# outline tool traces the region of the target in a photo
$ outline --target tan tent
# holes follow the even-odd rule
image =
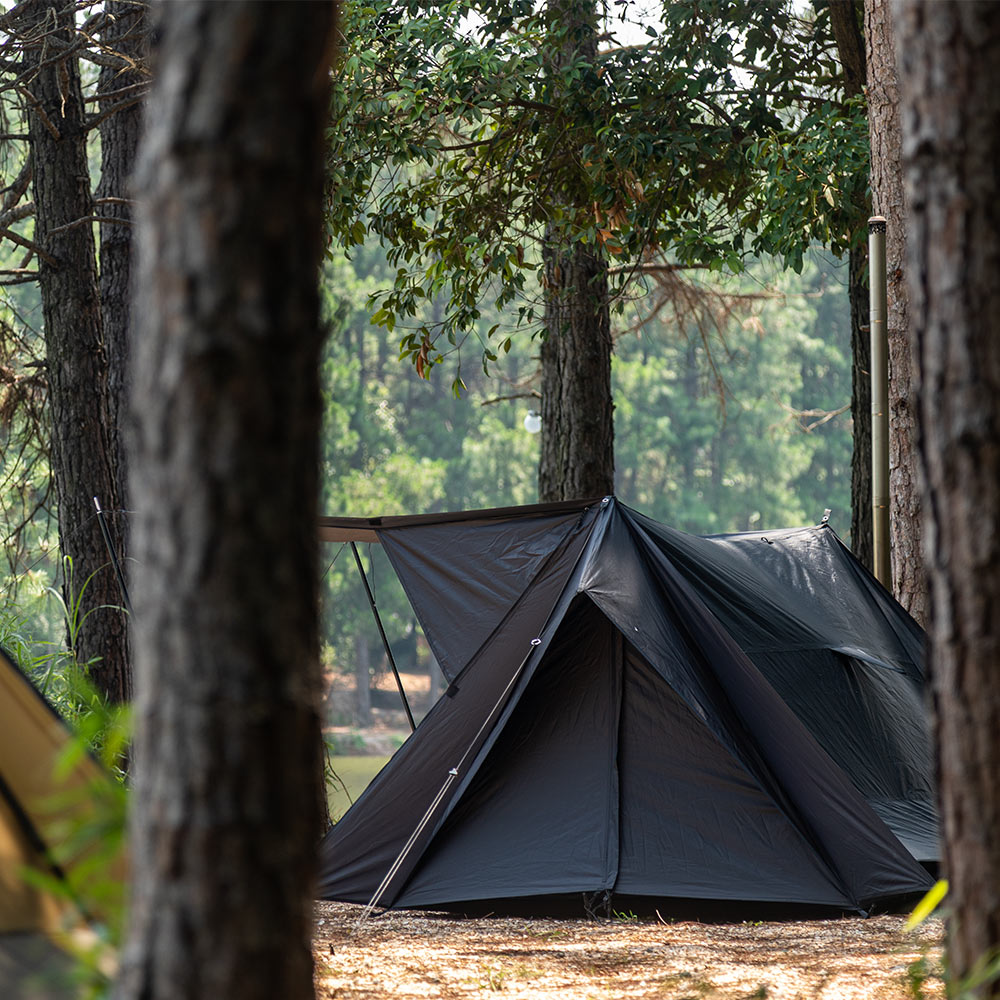
[[[86,917],[101,918],[88,898],[86,915],[72,904],[69,892],[51,891],[25,875],[32,871],[66,885],[83,875],[97,881],[124,880],[124,857],[107,864],[97,864],[93,843],[77,851],[73,846],[73,830],[79,830],[93,821],[102,790],[113,780],[88,753],[70,753],[72,736],[66,725],[4,652],[0,649],[0,996],[46,998],[66,995],[43,984],[66,963],[52,943],[58,934],[80,927]]]

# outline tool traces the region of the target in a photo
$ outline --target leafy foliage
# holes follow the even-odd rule
[[[851,202],[865,175],[866,128],[861,104],[836,101],[838,72],[826,12],[800,18],[789,3],[682,0],[664,4],[662,30],[650,26],[641,44],[609,44],[594,59],[558,59],[571,24],[530,3],[454,0],[418,4],[380,1],[346,5],[343,57],[330,130],[330,223],[332,236],[348,247],[360,246],[369,234],[382,240],[395,273],[371,295],[372,321],[399,336],[400,352],[422,375],[473,337],[487,367],[511,347],[510,330],[518,324],[537,331],[540,240],[585,244],[614,258],[612,297],[621,305],[628,284],[658,253],[681,265],[740,271],[746,254],[778,254],[799,269],[807,246],[818,239],[840,253],[858,234]],[[445,303],[439,316],[421,315],[421,303],[436,296]],[[486,303],[501,315],[484,332],[480,323]]]

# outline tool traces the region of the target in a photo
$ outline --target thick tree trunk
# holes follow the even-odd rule
[[[137,513],[132,536],[137,610],[135,780],[132,804],[132,909],[117,996],[122,1000],[302,1000],[313,995],[310,933],[321,763],[316,582],[320,334],[317,284],[321,253],[322,153],[333,8],[330,4],[192,0],[160,7],[158,65],[139,165],[139,244],[130,483]]]
[[[584,498],[610,495],[614,491],[613,408],[611,393],[611,344],[606,261],[579,243],[567,253],[551,247],[546,250],[545,340],[542,345],[542,434],[539,473],[539,497],[541,501]]]
[[[919,390],[920,455],[926,515],[924,550],[929,572],[931,664],[947,875],[950,881],[949,968],[958,986],[981,958],[1000,948],[1000,615],[1000,336],[1000,196],[996,174],[1000,153],[1000,93],[992,74],[1000,62],[1000,5],[989,2],[947,3],[908,1],[896,6],[902,103],[903,158],[910,212],[909,278]],[[1000,997],[1000,983],[977,989],[975,996]]]
[[[873,214],[887,219],[886,245],[888,288],[889,394],[890,526],[893,595],[921,623],[925,620],[927,608],[926,582],[921,555],[921,496],[916,478],[915,406],[912,382],[908,297],[904,274],[906,245],[905,234],[906,221],[900,157],[900,129],[897,77],[890,0],[865,0],[865,35],[867,47],[868,95],[871,149],[871,181]]]
[[[29,133],[32,151],[36,241],[44,251],[38,265],[44,318],[51,431],[51,469],[56,489],[61,552],[72,559],[73,571],[64,584],[64,597],[71,610],[70,639],[79,662],[89,663],[92,680],[113,701],[127,700],[131,693],[124,615],[121,596],[95,512],[93,499],[96,495],[104,507],[116,509],[121,505],[114,480],[105,350],[92,226],[86,221],[93,211],[78,63],[74,57],[54,58],[54,54],[74,41],[73,8],[43,0],[30,0],[18,7],[19,29],[24,35],[25,64],[36,69],[27,79]]]
[[[545,336],[541,352],[542,382],[539,500],[548,501],[609,495],[614,492],[613,407],[611,391],[611,341],[607,259],[600,250],[549,232],[544,250],[545,272]],[[549,21],[563,34],[554,55],[555,87],[559,87],[558,70],[581,60],[593,65],[597,53],[596,6],[593,0],[548,0]],[[571,150],[558,151],[561,164],[558,197],[564,200],[568,217],[590,209],[574,203],[574,193],[582,189],[575,176],[580,157]]]

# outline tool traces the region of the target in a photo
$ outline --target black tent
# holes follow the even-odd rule
[[[856,910],[929,888],[930,879],[917,860],[934,860],[936,843],[926,726],[921,699],[920,631],[826,527],[701,539],[675,532],[607,498],[504,510],[378,519],[323,519],[321,538],[378,541],[385,547],[451,687],[322,844],[321,897],[346,901],[410,907],[599,893],[630,897],[798,904]]]

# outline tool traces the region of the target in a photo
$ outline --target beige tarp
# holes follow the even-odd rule
[[[71,870],[79,858],[65,856],[66,839],[74,824],[85,823],[94,809],[94,788],[113,779],[87,754],[75,754],[68,766],[64,758],[71,736],[66,726],[7,657],[0,651],[0,933],[19,931],[54,931],[65,925],[66,903],[50,893],[31,885],[24,876],[27,867],[51,876],[59,870],[51,860],[54,856],[63,870]]]

